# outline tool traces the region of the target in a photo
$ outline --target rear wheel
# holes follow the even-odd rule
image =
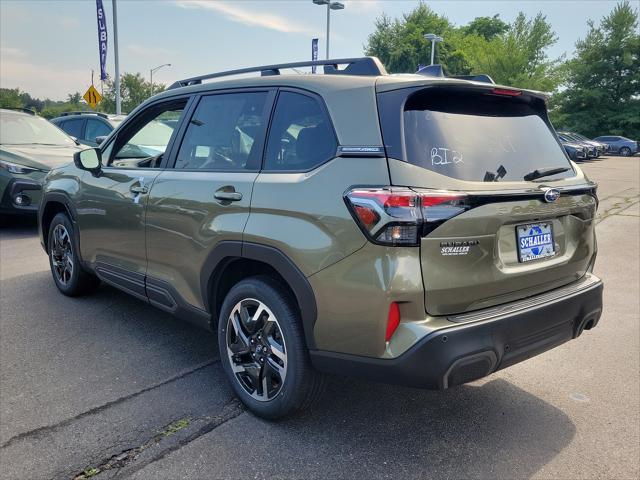
[[[54,281],[60,292],[68,296],[76,296],[92,292],[99,284],[99,279],[82,268],[76,248],[76,243],[73,236],[75,233],[70,220],[64,213],[60,213],[55,216],[50,225],[49,231],[48,246],[50,266]]]
[[[324,384],[322,376],[312,368],[305,343],[299,314],[294,301],[285,288],[269,277],[261,276],[242,280],[230,290],[222,306],[218,329],[218,339],[221,361],[225,371],[237,396],[253,413],[264,418],[275,419],[291,415],[309,407],[320,395]]]
[[[631,149],[628,147],[622,147],[619,152],[620,154],[621,155],[626,157],[631,156]]]

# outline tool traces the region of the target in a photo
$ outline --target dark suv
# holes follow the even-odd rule
[[[441,389],[472,381],[566,342],[597,325],[602,309],[602,282],[591,273],[596,255],[595,225],[596,187],[567,157],[547,118],[546,101],[541,94],[433,72],[426,75],[387,75],[378,59],[370,57],[258,67],[185,79],[139,106],[98,149],[86,150],[75,156],[75,164],[47,175],[39,218],[42,244],[49,255],[54,282],[64,295],[77,295],[94,289],[101,280],[142,300],[217,333],[221,363],[237,395],[254,413],[274,419],[302,409],[320,395],[325,371],[426,388]],[[283,75],[283,69],[324,65],[324,75]],[[158,123],[169,127],[163,139],[157,134]],[[247,72],[262,72],[260,77],[234,77]]]
[[[95,112],[81,112],[66,112],[50,121],[63,130],[69,135],[77,139],[79,142],[89,146],[97,146],[103,138],[109,135],[127,116],[121,115],[111,115]]]

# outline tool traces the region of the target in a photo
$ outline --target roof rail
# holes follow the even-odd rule
[[[62,116],[66,116],[83,114],[87,114],[94,115],[104,118],[108,118],[108,115],[104,113],[100,112],[88,111],[70,111],[68,112],[63,112],[59,115]]]
[[[419,69],[416,73],[427,76],[445,78],[450,78],[457,79],[480,82],[493,84],[495,83],[491,77],[487,74],[469,75],[456,75],[446,76],[443,70],[442,65],[437,64],[433,65],[430,65]]]
[[[254,72],[261,72],[262,76],[280,75],[280,69],[315,66],[324,66],[324,74],[350,75],[373,76],[386,75],[387,73],[384,67],[378,58],[374,57],[361,57],[359,58],[331,59],[326,60],[298,62],[279,64],[251,67],[207,74],[177,81],[167,88],[172,89],[192,85],[201,84],[203,80],[211,79]],[[338,65],[347,65],[342,69],[338,69]]]

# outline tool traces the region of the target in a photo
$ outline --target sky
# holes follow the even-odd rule
[[[326,18],[326,8],[315,5],[308,0],[117,0],[120,72],[139,72],[148,79],[150,69],[163,63],[172,63],[154,74],[154,81],[168,84],[178,79],[211,72],[251,66],[311,59],[311,38],[320,38],[319,58],[324,58]],[[95,83],[99,87],[99,59],[95,0],[0,0],[0,88],[18,88],[40,98],[65,99],[68,93],[79,91],[83,93],[91,83],[91,69],[95,70]],[[589,18],[598,21],[615,7],[616,0],[540,0],[530,1],[438,0],[424,3],[457,25],[466,24],[475,17],[499,14],[504,21],[511,22],[520,10],[531,17],[541,10],[560,38],[549,52],[550,56],[572,55],[576,41],[585,35]],[[331,58],[361,56],[368,36],[374,29],[375,19],[383,13],[396,17],[412,10],[419,2],[415,0],[343,0],[346,8],[331,14]],[[112,0],[103,0],[108,22],[109,47],[107,71],[114,75],[114,62]]]

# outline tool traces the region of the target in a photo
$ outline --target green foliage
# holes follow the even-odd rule
[[[545,17],[541,14],[530,20],[521,12],[513,23],[507,24],[496,15],[492,17],[478,17],[466,26],[456,27],[447,19],[432,11],[427,5],[420,3],[413,11],[399,19],[393,20],[384,15],[377,20],[375,30],[369,37],[365,48],[366,54],[378,56],[390,72],[415,72],[419,63],[429,63],[431,43],[423,38],[425,33],[435,33],[444,37],[444,42],[437,45],[437,60],[449,74],[473,74],[486,73],[499,83],[526,88],[548,91],[555,90],[561,80],[560,60],[550,60],[545,51],[558,40]]]
[[[616,134],[636,139],[640,137],[640,42],[638,10],[634,10],[629,2],[625,0],[617,4],[613,11],[597,25],[593,22],[589,22],[589,30],[585,38],[576,43],[576,57],[566,63],[566,88],[554,101],[557,107],[552,118],[558,126],[580,132],[588,136],[595,136],[605,134]]]
[[[2,88],[0,91],[0,108],[23,108],[24,104],[21,98],[20,91],[19,89],[10,89]]]
[[[477,35],[482,37],[486,40],[490,40],[503,34],[509,30],[509,25],[501,20],[498,13],[492,17],[478,17],[469,23],[468,25],[461,28],[462,32],[467,35]]]
[[[126,73],[121,76],[120,86],[121,100],[121,108],[123,113],[129,113],[148,98],[152,96],[152,91],[151,84],[144,79],[140,73]],[[115,113],[115,83],[112,78],[108,78],[105,85],[104,96],[99,106],[99,110],[109,113]],[[153,90],[154,95],[166,89],[165,85],[154,83]]]

